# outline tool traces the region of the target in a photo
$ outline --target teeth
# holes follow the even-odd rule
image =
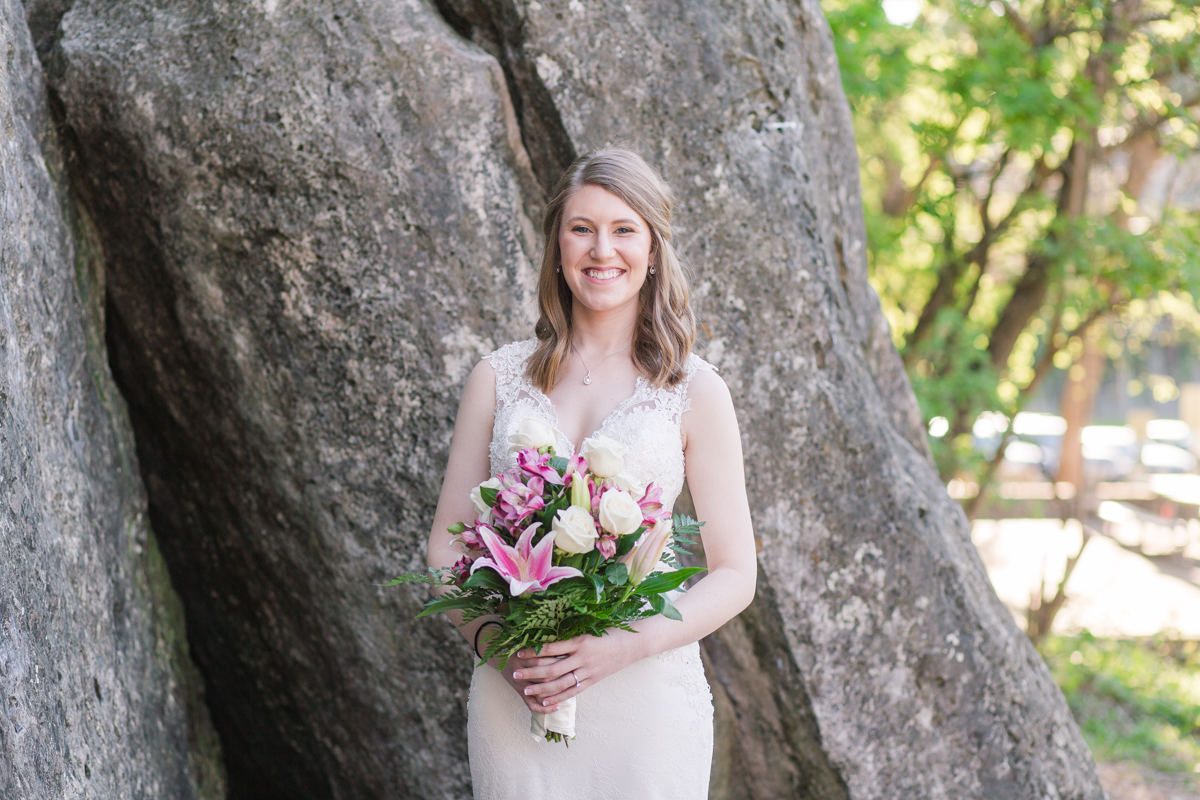
[[[596,279],[603,280],[613,278],[621,274],[621,270],[615,269],[603,270],[589,269],[584,273]]]

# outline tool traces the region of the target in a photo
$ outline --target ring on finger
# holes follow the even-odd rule
[[[575,687],[573,688],[578,688],[580,685],[580,681],[574,670],[572,670],[571,674],[572,676],[575,680]]]

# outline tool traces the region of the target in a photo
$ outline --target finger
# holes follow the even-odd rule
[[[568,640],[552,642],[545,644],[537,655],[544,657],[569,655],[575,652],[579,646],[579,640],[577,638]],[[531,648],[528,652],[533,655]]]
[[[587,680],[581,678],[577,687],[573,682],[569,683],[566,689],[560,693],[541,698],[540,701],[546,705],[546,708],[553,707],[557,707],[562,703],[571,698],[576,696],[586,689],[588,684]],[[547,713],[545,710],[540,713]]]
[[[539,698],[543,706],[556,705],[550,698],[562,695],[567,691],[576,688],[576,684],[581,682],[577,680],[575,674],[569,674],[556,680],[526,687],[525,691]]]
[[[527,707],[531,712],[541,714],[549,714],[559,710],[560,706],[556,705],[550,706],[542,706],[540,701],[535,698],[525,698]]]
[[[524,667],[514,673],[514,679],[540,683],[558,678],[571,670],[575,666],[570,659],[549,659],[550,663],[539,666]]]

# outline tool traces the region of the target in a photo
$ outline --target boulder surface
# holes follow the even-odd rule
[[[13,799],[106,798],[217,800],[226,796],[219,742],[204,707],[201,679],[189,657],[182,609],[151,530],[127,412],[107,367],[103,330],[104,275],[101,255],[85,214],[71,201],[64,181],[64,158],[51,117],[41,71],[20,2],[0,0],[0,279],[0,698],[0,797]]]
[[[450,798],[470,795],[463,733],[469,650],[445,622],[411,620],[424,594],[372,585],[420,564],[463,379],[480,355],[531,332],[537,218],[548,184],[575,154],[618,137],[639,147],[678,189],[678,247],[693,266],[703,354],[718,365],[738,404],[760,551],[761,586],[753,608],[704,643],[722,729],[712,783],[716,797],[898,798],[1103,798],[1089,754],[1049,673],[990,588],[961,511],[946,495],[929,460],[919,413],[868,280],[853,134],[827,27],[814,0],[739,3],[588,0],[360,0],[354,4],[314,0],[77,0],[56,27],[40,17],[52,84],[79,155],[72,170],[107,257],[108,351],[131,411],[152,522],[187,612],[188,634],[226,754],[232,798]]]

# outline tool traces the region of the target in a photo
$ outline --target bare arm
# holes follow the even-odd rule
[[[472,371],[467,381],[460,404],[444,479],[427,547],[427,563],[432,568],[448,568],[461,558],[463,551],[455,544],[446,527],[456,522],[475,520],[476,510],[470,499],[470,490],[490,477],[489,448],[493,433],[495,406],[495,373],[489,361],[483,360]],[[550,658],[515,658],[510,659],[502,674],[532,710],[542,710],[539,699],[524,693],[529,681],[513,678],[513,672],[553,662]],[[451,610],[447,615],[469,643],[473,644],[476,632],[487,620],[483,617],[463,626],[461,612]],[[496,633],[494,628],[480,635],[480,650],[484,649],[488,638]]]
[[[542,655],[567,657],[545,665],[517,671],[520,678],[533,682],[527,691],[543,700],[546,707],[554,706],[635,661],[699,640],[742,611],[754,599],[757,565],[751,518],[746,495],[741,441],[731,397],[723,381],[713,372],[699,371],[688,388],[692,407],[684,419],[683,429],[686,471],[699,518],[707,523],[701,530],[708,568],[702,580],[675,602],[683,618],[680,622],[658,615],[634,623],[635,633],[613,630],[601,637],[586,636],[544,646]]]

